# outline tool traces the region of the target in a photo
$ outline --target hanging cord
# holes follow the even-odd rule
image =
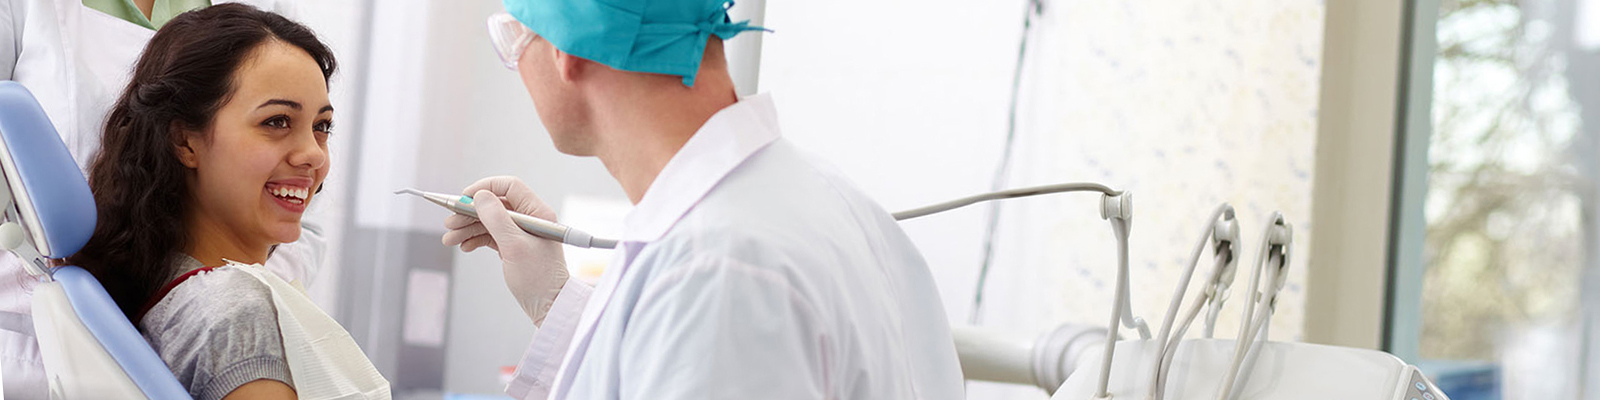
[[[935,204],[892,213],[892,217],[898,221],[903,221],[950,210],[981,202],[996,200],[1036,196],[1046,194],[1073,192],[1097,192],[1109,196],[1121,195],[1123,192],[1112,189],[1104,185],[1096,183],[1062,183],[1055,184],[1004,190],[970,196]]]
[[[1010,102],[1008,108],[1007,132],[1001,159],[994,176],[990,191],[998,191],[1005,187],[1016,138],[1016,123],[1021,86],[1029,39],[1034,19],[1042,14],[1044,10],[1043,0],[1029,0],[1025,12],[1025,16],[1013,78]],[[982,259],[973,300],[972,307],[969,311],[968,324],[978,325],[988,273],[993,261],[995,240],[1001,209],[1000,203],[995,203],[989,208]]]
[[[1277,294],[1282,288],[1288,266],[1288,256],[1291,252],[1292,240],[1292,230],[1280,213],[1274,212],[1268,220],[1255,266],[1252,270],[1245,312],[1243,313],[1239,333],[1235,341],[1235,354],[1228,370],[1220,384],[1217,400],[1231,400],[1239,394],[1235,391],[1241,367],[1257,339],[1265,340],[1265,336],[1257,336],[1261,326],[1270,320]],[[1265,286],[1261,285],[1261,276],[1264,269],[1268,277]]]
[[[1150,391],[1146,399],[1159,400],[1162,396],[1160,383],[1168,349],[1175,349],[1177,343],[1182,341],[1182,337],[1208,295],[1207,290],[1199,293],[1181,328],[1174,335],[1172,328],[1201,256],[1206,248],[1211,247],[1219,261],[1206,281],[1206,289],[1212,289],[1226,266],[1227,248],[1233,243],[1222,244],[1224,235],[1218,235],[1219,231],[1228,229],[1234,221],[1234,209],[1225,203],[1218,206],[1209,217],[1198,241],[1180,278],[1175,292],[1172,296],[1155,343],[1157,349],[1155,359],[1159,361],[1152,364]]]
[[[1122,314],[1128,311],[1128,276],[1129,270],[1128,265],[1129,231],[1128,220],[1120,218],[1108,218],[1117,239],[1119,266],[1117,273],[1114,293],[1113,308],[1107,328],[1108,333],[1102,353],[1101,368],[1096,393],[1092,399],[1103,400],[1111,398],[1108,392],[1112,365],[1118,337],[1118,323]],[[1149,339],[1147,329],[1143,334],[1143,338]]]
[[[1152,383],[1152,397],[1146,397],[1155,400],[1160,400],[1164,398],[1165,391],[1168,374],[1179,345],[1182,341],[1182,338],[1196,318],[1201,308],[1205,304],[1204,299],[1207,293],[1201,293],[1196,296],[1195,302],[1191,307],[1173,337],[1160,352],[1161,357],[1159,361],[1158,370]],[[1230,263],[1231,256],[1226,254],[1217,254],[1216,259],[1216,264],[1219,269]]]

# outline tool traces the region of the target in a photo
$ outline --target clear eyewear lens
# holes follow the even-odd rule
[[[509,69],[516,70],[521,55],[533,38],[533,32],[509,14],[504,12],[500,12],[490,16],[487,22],[491,42],[504,65]]]

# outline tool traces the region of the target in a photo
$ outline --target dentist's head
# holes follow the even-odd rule
[[[112,108],[103,133],[102,148],[90,167],[89,180],[99,212],[98,226],[90,241],[72,261],[94,273],[130,317],[172,274],[174,256],[184,253],[212,266],[222,258],[245,262],[263,262],[273,245],[298,239],[301,215],[329,171],[328,141],[333,117],[326,82],[336,68],[332,54],[309,29],[280,16],[242,5],[226,4],[176,16],[154,35],[134,69],[131,82]]]
[[[699,108],[714,112],[737,99],[728,73],[722,41],[739,33],[759,28],[729,21],[726,10],[733,3],[726,0],[629,0],[600,2],[596,0],[504,0],[507,13],[490,17],[490,35],[506,66],[517,70],[558,150],[571,155],[604,157],[606,153],[626,153],[635,142],[626,136],[647,124],[657,125],[676,116],[705,114],[680,110]],[[699,127],[704,117],[683,124]]]

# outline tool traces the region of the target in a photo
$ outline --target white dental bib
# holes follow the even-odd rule
[[[323,400],[391,399],[390,385],[378,372],[346,330],[314,304],[305,293],[257,264],[245,264],[229,261],[229,266],[248,273],[269,288],[276,309],[278,324],[290,373],[298,398]]]

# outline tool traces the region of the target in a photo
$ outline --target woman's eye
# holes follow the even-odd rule
[[[273,128],[282,129],[286,129],[290,127],[290,122],[288,118],[283,116],[279,116],[270,118],[262,123],[263,126],[267,126]]]
[[[333,123],[330,121],[320,121],[315,124],[313,128],[317,132],[325,134],[331,134],[333,131]]]

